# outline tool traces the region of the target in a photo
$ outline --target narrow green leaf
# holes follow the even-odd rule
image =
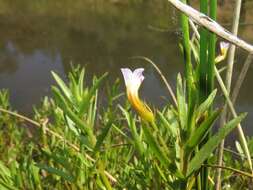
[[[217,132],[217,134],[211,137],[196,154],[192,160],[190,161],[187,173],[187,176],[189,176],[195,171],[199,169],[203,163],[210,155],[214,150],[227,135],[245,118],[247,114],[244,113],[229,122]]]
[[[97,89],[94,95],[94,99],[90,107],[88,115],[89,121],[89,123],[90,127],[94,128],[93,127],[95,123],[97,110],[98,91]]]
[[[94,152],[98,151],[100,148],[100,147],[102,144],[108,133],[112,126],[112,122],[110,120],[103,129],[102,127],[102,131],[101,134],[97,137],[97,141],[94,149]]]
[[[118,127],[114,124],[112,124],[112,127],[120,134],[126,139],[129,139],[129,136],[126,134]]]
[[[163,115],[162,113],[158,111],[157,113],[160,118],[160,119],[162,123],[169,132],[171,136],[176,137],[177,135],[177,128],[175,128],[175,126],[170,123],[169,122]]]
[[[54,72],[53,71],[51,72],[54,78],[58,85],[61,89],[65,96],[70,100],[71,98],[71,94],[70,90],[66,85],[64,81]]]
[[[130,116],[130,115],[123,107],[119,106],[119,107],[123,113],[126,119],[132,135],[133,136],[134,144],[137,149],[141,155],[144,153],[144,149],[141,137],[140,136],[137,131],[134,119]]]
[[[198,65],[199,63],[199,47],[198,46],[194,44],[195,43],[190,41],[190,45],[194,56],[195,60],[197,63]]]
[[[19,189],[15,187],[2,181],[0,181],[0,189],[3,190],[17,190]]]
[[[182,129],[185,129],[186,128],[187,118],[187,104],[185,100],[185,95],[183,86],[182,79],[180,74],[178,74],[177,79],[177,95],[178,109],[180,124]]]
[[[108,73],[107,72],[105,73],[100,77],[97,79],[96,78],[93,80],[93,84],[91,89],[90,90],[92,96],[101,84],[102,81],[107,77]]]
[[[216,120],[218,117],[221,111],[222,110],[216,110],[203,122],[202,123],[193,133],[188,141],[187,140],[186,147],[187,149],[191,149],[191,150],[195,148],[204,138],[208,133]]]
[[[36,164],[37,167],[41,169],[45,170],[50,173],[53,174],[54,174],[61,177],[65,180],[69,181],[70,182],[74,182],[74,177],[67,173],[59,169],[51,167],[46,165],[40,164]]]
[[[82,100],[79,105],[79,115],[81,116],[87,111],[90,101],[91,101],[89,95],[89,91],[87,87],[83,92],[82,96]]]
[[[197,108],[196,113],[196,118],[197,118],[202,114],[209,109],[212,104],[217,92],[216,88],[201,105]]]
[[[108,73],[103,74],[99,79],[94,78],[96,79],[93,80],[93,84],[90,90],[86,92],[88,94],[84,93],[82,99],[83,97],[79,111],[79,114],[83,114],[87,109],[88,105],[89,106],[91,98],[94,96],[98,88],[106,77],[107,77]]]
[[[5,178],[11,178],[11,172],[10,171],[1,160],[0,163],[1,176],[6,176],[3,178],[7,177]]]
[[[86,133],[87,133],[88,136],[91,144],[89,145],[93,146],[95,145],[96,139],[93,133],[93,130],[86,125],[85,125],[84,121],[81,120],[69,107],[64,98],[61,94],[59,90],[57,88],[53,87],[52,86],[52,91],[54,95],[58,101],[59,106],[68,117],[82,130]]]
[[[73,96],[72,102],[76,104],[76,105],[80,104],[80,103],[82,99],[81,93],[80,95],[79,92],[79,88],[76,80],[72,73],[71,72],[69,76],[70,84],[70,89]]]
[[[84,68],[83,68],[80,73],[78,84],[79,90],[79,94],[82,95],[83,94],[84,86],[84,78],[85,72]]]
[[[150,129],[150,126],[146,125],[147,126],[143,126],[143,131],[145,135],[146,142],[150,147],[151,150],[157,158],[162,164],[163,166],[167,166],[167,168],[170,164],[169,161],[164,152],[157,141]]]
[[[42,149],[43,153],[47,156],[48,159],[51,159],[56,163],[64,167],[65,169],[70,170],[71,170],[70,164],[67,158],[61,155],[56,153],[52,153],[46,149],[44,149],[46,148]]]
[[[31,163],[30,168],[32,175],[33,182],[34,186],[38,187],[37,190],[38,188],[41,189],[40,185],[41,183],[39,171],[39,168],[34,165],[34,163]]]

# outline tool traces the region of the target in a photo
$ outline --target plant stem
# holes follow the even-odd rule
[[[245,63],[244,63],[238,78],[233,91],[231,99],[232,99],[233,104],[235,104],[236,100],[240,90],[242,84],[246,76],[247,72],[250,67],[251,62],[252,64],[253,54],[249,54],[246,59]]]
[[[208,32],[204,27],[200,27],[200,57],[199,76],[199,94],[200,102],[202,102],[206,99],[207,93],[207,78],[208,80],[207,74],[208,68],[207,59],[208,37]],[[208,8],[208,4],[207,0],[201,0],[200,3],[200,10],[202,13],[207,14]]]
[[[228,57],[226,77],[226,88],[229,96],[230,93],[233,69],[235,52],[235,45],[232,45],[228,53]],[[241,4],[241,0],[237,0],[235,6],[234,16],[232,29],[232,33],[237,36],[240,17]],[[224,145],[225,139],[223,139],[220,145],[218,159],[218,165],[221,166],[222,166],[222,161]],[[220,127],[224,126],[228,118],[227,117],[227,104],[225,104],[223,112],[221,118],[220,123]],[[218,190],[221,188],[221,169],[220,167],[217,171],[216,182],[215,189]]]
[[[183,36],[183,50],[185,65],[185,69],[187,88],[187,92],[188,102],[191,102],[191,98],[192,94],[191,95],[192,77],[192,73],[191,56],[190,40],[189,27],[189,21],[187,16],[183,14],[181,14],[181,18],[180,18],[182,30]],[[180,0],[183,1],[181,2],[186,4],[188,2],[185,0]]]
[[[215,68],[215,75],[220,86],[226,99],[227,103],[228,106],[234,118],[238,117],[237,116],[237,114],[234,108],[233,104],[230,99],[226,88],[218,71],[216,67]],[[237,128],[240,142],[247,158],[250,170],[252,171],[252,163],[250,154],[246,139],[244,133],[240,124],[238,124]]]
[[[208,91],[208,95],[213,91],[214,85],[214,69],[215,61],[216,43],[216,35],[213,33],[209,33],[209,41],[208,58]],[[210,17],[214,20],[216,20],[217,8],[217,0],[210,0]]]
[[[221,166],[217,165],[203,164],[204,167],[206,167],[218,168],[222,169],[229,170],[244,176],[248,177],[253,178],[253,175],[250,173],[245,172],[231,167]]]
[[[209,76],[209,71],[211,62],[209,62],[207,53],[209,41],[208,40],[208,32],[205,28],[201,26],[200,29],[200,55],[199,74],[198,78],[199,82],[199,103],[201,103],[208,97],[209,91],[211,87],[210,86],[211,81],[209,81],[210,77]],[[201,168],[200,172],[201,180],[201,189],[206,190],[208,189],[208,168]],[[201,0],[200,3],[200,12],[206,14],[207,16],[208,10],[208,1],[206,0]],[[207,137],[202,141],[203,145],[208,139],[208,134]],[[203,162],[206,163],[207,161]]]
[[[152,65],[160,76],[169,92],[170,95],[175,105],[176,107],[177,105],[177,100],[175,95],[173,91],[171,86],[165,77],[162,72],[159,68],[152,60],[147,57],[143,56],[135,56],[131,58],[142,59],[146,61]]]
[[[100,175],[105,186],[107,190],[112,190],[112,188],[109,181],[106,176],[105,173],[104,165],[102,161],[100,159],[98,162],[98,167]]]

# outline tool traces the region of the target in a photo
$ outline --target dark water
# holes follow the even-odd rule
[[[183,63],[179,48],[179,42],[181,37],[177,19],[177,11],[170,6],[166,1],[148,1],[144,3],[127,1],[86,1],[78,0],[74,2],[69,0],[57,1],[43,0],[45,1],[2,0],[0,4],[0,88],[9,88],[11,95],[11,101],[14,108],[27,113],[31,112],[33,104],[38,104],[41,98],[46,95],[50,95],[50,85],[55,83],[49,71],[53,70],[64,77],[70,68],[70,64],[80,64],[86,67],[88,78],[95,74],[99,75],[107,71],[111,74],[108,80],[112,82],[118,77],[122,79],[120,67],[129,67],[133,69],[139,67],[145,67],[145,73],[146,79],[141,91],[143,97],[149,102],[157,106],[163,106],[166,102],[162,96],[168,99],[168,94],[162,82],[152,67],[142,61],[129,59],[133,56],[146,56],[152,59],[160,68],[170,82],[174,85],[177,73],[183,71]],[[244,127],[251,135],[253,132],[251,125],[253,118],[253,91],[251,86],[253,82],[253,71],[252,66],[243,85],[237,104],[239,111],[246,111],[250,114],[244,123]],[[253,38],[252,11],[244,7],[240,36],[244,39],[253,43]],[[218,20],[228,28],[232,17],[231,12],[231,3],[226,1],[219,8]],[[239,50],[236,56],[235,80],[246,57],[246,52]]]

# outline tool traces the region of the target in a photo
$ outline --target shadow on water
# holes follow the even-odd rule
[[[107,71],[111,74],[109,79],[112,83],[117,77],[121,78],[120,67],[127,67],[133,68],[140,67],[145,67],[146,80],[142,88],[142,95],[147,101],[151,102],[156,106],[164,105],[165,101],[161,96],[168,97],[167,92],[159,77],[150,65],[145,64],[141,61],[129,59],[130,57],[139,55],[151,58],[161,69],[170,82],[175,84],[176,74],[183,71],[182,57],[180,53],[179,42],[181,37],[177,21],[177,12],[165,1],[152,0],[148,1],[118,1],[114,0],[110,2],[100,1],[86,1],[78,0],[74,2],[69,0],[57,1],[33,1],[14,0],[10,1],[0,1],[0,88],[10,88],[12,105],[17,109],[29,113],[31,109],[31,105],[39,102],[40,98],[45,95],[49,95],[50,85],[54,83],[49,71],[54,70],[63,77],[70,70],[70,63],[85,65],[90,79],[93,74],[99,75]],[[253,118],[253,92],[249,87],[253,81],[253,70],[251,66],[237,103],[239,111],[248,111],[249,115],[245,123],[250,134],[252,134],[251,125]],[[243,15],[242,26],[239,34],[246,40],[253,42],[253,31],[252,20],[252,9],[246,9]],[[228,1],[224,0],[219,8],[218,15],[219,21],[229,28],[233,6]],[[235,80],[246,57],[246,52],[238,51],[236,61]],[[253,3],[247,1],[245,7],[252,7]]]

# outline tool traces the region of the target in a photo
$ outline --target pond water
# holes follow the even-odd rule
[[[143,2],[139,1],[119,1],[115,0],[107,1],[88,1],[76,0],[74,4],[71,0],[57,1],[28,1],[18,0],[9,1],[1,0],[0,5],[0,87],[9,89],[11,94],[11,102],[14,108],[22,112],[31,113],[33,104],[38,104],[43,96],[50,95],[50,85],[55,84],[49,71],[53,70],[66,79],[66,74],[70,68],[70,64],[80,64],[86,67],[87,81],[95,74],[99,75],[107,71],[111,74],[108,79],[112,82],[119,77],[123,83],[120,68],[125,67],[135,68],[144,66],[146,78],[141,90],[142,97],[155,106],[162,106],[169,100],[167,91],[159,76],[151,66],[142,61],[129,58],[133,56],[145,56],[153,60],[163,72],[171,84],[175,84],[177,72],[183,72],[183,62],[179,47],[181,37],[177,19],[178,12],[165,1],[152,0]],[[249,134],[253,134],[251,124],[253,120],[253,91],[251,87],[253,80],[253,69],[251,66],[241,90],[237,103],[238,111],[247,111],[249,115],[243,124]],[[253,44],[253,30],[252,9],[247,7],[253,7],[251,1],[245,1],[240,30],[240,37]],[[226,0],[219,6],[218,13],[219,22],[229,29],[232,16],[233,5]],[[235,80],[238,75],[247,55],[244,51],[238,50],[236,55]]]

